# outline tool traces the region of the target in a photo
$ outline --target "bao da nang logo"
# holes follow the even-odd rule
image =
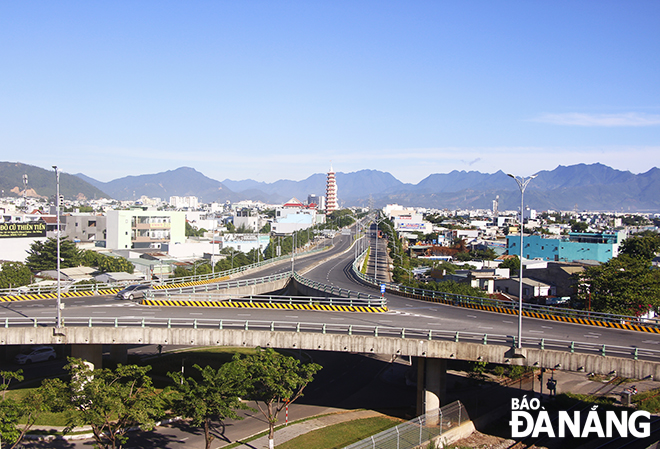
[[[539,399],[533,398],[528,400],[524,395],[522,399],[512,398],[512,414],[510,423],[512,438],[538,437],[561,438],[571,436],[577,438],[589,438],[598,437],[602,438],[623,437],[645,438],[650,436],[650,413],[646,411],[611,410],[599,411],[597,404],[587,411],[558,411],[555,419],[551,419],[550,413],[542,407]]]

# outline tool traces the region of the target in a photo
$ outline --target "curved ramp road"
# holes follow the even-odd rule
[[[339,325],[372,326],[505,335],[512,336],[517,335],[517,317],[513,316],[428,302],[402,297],[387,293],[389,312],[376,314],[306,310],[294,310],[167,307],[145,306],[129,301],[120,301],[107,296],[72,298],[63,298],[65,325],[67,318],[88,318],[106,320],[117,318],[212,319],[300,322],[309,323],[323,323]],[[523,343],[526,337],[536,340],[541,338],[604,345],[635,347],[652,350],[660,350],[660,335],[529,318],[523,318]],[[351,273],[351,266],[354,256],[353,235],[336,235],[333,248],[303,257],[296,257],[296,271],[309,279],[334,286],[377,296],[380,292],[357,281]],[[0,326],[6,318],[24,318],[48,321],[55,316],[55,300],[40,300],[0,304]],[[291,262],[281,262],[236,278],[261,277],[291,271]],[[381,239],[378,250],[386,248]],[[384,269],[387,264],[384,259],[379,265]],[[375,240],[371,235],[372,247]]]

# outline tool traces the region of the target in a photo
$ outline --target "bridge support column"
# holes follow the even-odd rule
[[[128,345],[114,344],[110,346],[110,360],[119,364],[127,364],[128,358]]]
[[[417,400],[417,416],[439,408],[446,402],[446,387],[447,361],[444,359],[418,357]]]
[[[94,369],[98,369],[102,368],[102,345],[98,344],[75,344],[71,346],[71,356],[73,357],[82,359],[94,365]]]

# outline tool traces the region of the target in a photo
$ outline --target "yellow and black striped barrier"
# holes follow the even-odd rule
[[[4,296],[0,297],[0,302],[6,302],[29,301],[33,300],[56,299],[58,294],[56,293],[29,294]],[[91,291],[69,292],[61,292],[60,296],[63,298],[80,297],[86,297],[98,295],[104,295],[115,294],[121,290],[119,289],[103,289],[105,290]]]
[[[207,301],[166,299],[145,299],[140,302],[144,305],[168,307],[195,307],[218,308],[246,308],[261,309],[284,310],[310,310],[325,311],[348,312],[378,313],[387,312],[387,307],[348,306],[317,304],[298,304],[239,301]]]
[[[223,277],[197,281],[186,282],[177,284],[157,285],[153,285],[152,288],[156,290],[163,290],[190,287],[226,281],[230,279],[229,275]],[[50,293],[12,295],[0,296],[0,302],[11,302],[37,300],[52,299],[57,298],[57,292],[52,292]],[[73,292],[61,292],[61,298],[80,297],[87,297],[101,295],[113,295],[119,292],[122,289],[116,288],[118,289],[104,289],[96,291],[92,290]]]
[[[527,317],[553,321],[566,322],[576,324],[580,324],[601,327],[660,334],[659,328],[626,322],[620,323],[603,321],[587,318],[570,317],[533,312],[523,310],[522,314]],[[483,305],[458,302],[441,298],[435,298],[427,296],[397,291],[391,291],[398,295],[430,302],[440,303],[468,308],[493,312],[511,315],[518,315],[517,309],[514,309],[489,305]]]

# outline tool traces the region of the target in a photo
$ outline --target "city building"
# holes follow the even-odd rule
[[[523,242],[524,244],[523,257],[527,259],[539,259],[549,261],[571,262],[585,260],[597,261],[603,263],[618,255],[619,247],[622,242],[628,235],[625,231],[613,233],[571,233],[567,236],[553,237],[548,237],[541,235],[526,235]],[[515,255],[520,255],[520,236],[515,234],[508,234],[507,239],[508,254]]]
[[[336,183],[335,174],[331,166],[330,170],[327,174],[326,193],[326,212],[332,212],[339,209],[338,204],[337,187]]]
[[[127,210],[112,210],[107,212],[107,232],[106,247],[110,249],[117,249],[160,248],[164,245],[179,244],[185,242],[185,213],[176,211],[149,211],[139,208]]]
[[[65,214],[60,217],[62,223],[64,224],[63,229],[63,235],[73,242],[80,243],[89,243],[93,242],[103,246],[106,239],[106,215],[82,214]]]
[[[171,196],[169,200],[169,204],[174,207],[178,209],[197,209],[199,206],[198,198],[194,196],[178,197],[180,196]]]
[[[296,198],[292,198],[286,203],[275,210],[275,218],[271,228],[272,232],[276,235],[287,235],[300,230],[307,229],[317,224],[321,224],[325,222],[325,215],[318,214],[316,209],[312,204],[308,205],[304,204]]]

